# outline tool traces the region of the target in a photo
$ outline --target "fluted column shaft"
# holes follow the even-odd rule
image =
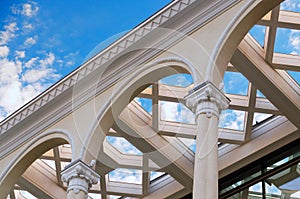
[[[210,82],[205,82],[194,89],[185,97],[187,106],[195,113],[197,125],[196,140],[196,147],[194,169],[193,196],[194,199],[218,199],[218,125],[220,112],[228,107],[230,100],[216,87]]]

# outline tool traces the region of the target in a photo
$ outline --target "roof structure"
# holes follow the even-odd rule
[[[199,116],[186,107],[186,96],[195,88],[206,80],[215,84],[224,83],[223,91],[230,102],[228,109],[224,110],[219,117],[217,146],[218,150],[219,198],[258,198],[263,196],[300,198],[299,179],[299,172],[300,106],[300,55],[294,50],[280,50],[280,38],[284,32],[291,31],[293,37],[299,40],[300,20],[299,12],[284,9],[284,2],[264,0],[260,1],[218,0],[208,1],[176,0],[83,64],[77,69],[0,123],[0,198],[67,198],[68,183],[63,182],[62,173],[78,161],[97,172],[100,182],[89,189],[88,198],[190,198],[193,191],[195,150],[199,127],[196,122]],[[284,149],[284,153],[277,152]]]

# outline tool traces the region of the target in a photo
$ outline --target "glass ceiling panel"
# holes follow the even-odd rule
[[[255,112],[254,115],[252,125],[258,124],[262,122],[268,118],[272,116],[272,114],[260,113]]]
[[[150,181],[152,181],[160,177],[165,174],[165,172],[161,172],[151,171],[150,174]]]
[[[264,47],[264,43],[265,37],[266,27],[261,25],[254,25],[249,32],[252,37],[257,41],[262,48]]]
[[[194,113],[190,111],[187,107],[180,103],[165,101],[159,101],[159,103],[161,110],[161,120],[168,121],[185,123],[190,124],[195,124],[195,117]]]
[[[266,98],[265,95],[262,95],[264,94],[260,92],[262,91],[257,90],[257,92],[256,97],[265,98]]]
[[[285,0],[282,4],[281,2],[280,9],[283,10],[296,12],[300,12],[300,0]]]
[[[152,115],[152,99],[144,98],[137,97],[133,99],[147,112],[151,115]]]
[[[195,153],[196,149],[196,140],[195,139],[183,138],[177,138],[183,143],[190,149]]]
[[[25,198],[26,199],[39,199],[37,198],[31,194],[27,191],[23,190],[20,190],[19,192],[21,196]]]
[[[88,199],[101,199],[101,194],[91,193],[88,194]]]
[[[140,151],[134,146],[124,138],[122,137],[118,137],[106,136],[106,139],[108,143],[109,143],[119,151],[124,154],[133,155],[142,155],[142,152]]]
[[[248,81],[241,73],[235,72],[226,71],[224,75],[224,92],[229,94],[233,94],[246,96],[248,92]]]
[[[287,71],[287,72],[300,86],[300,72],[294,71]]]
[[[245,120],[245,111],[243,111],[227,109],[227,110],[222,111],[220,118],[219,125],[219,127],[224,128],[235,130],[242,131],[244,130]]]
[[[184,88],[192,84],[193,84],[193,79],[191,75],[189,74],[175,74],[166,77],[160,80],[159,83],[162,84],[173,86],[184,87]]]
[[[283,28],[277,28],[275,43],[274,52],[279,53],[288,54],[299,55],[300,53],[300,30],[291,29]]]
[[[142,184],[142,171],[138,170],[118,168],[108,174],[109,176],[109,181],[120,182],[136,184]]]
[[[54,170],[56,170],[56,168],[55,161],[52,160],[40,159],[45,163],[51,168]]]

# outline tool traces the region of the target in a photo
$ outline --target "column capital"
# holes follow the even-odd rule
[[[72,190],[77,194],[81,191],[85,193],[86,194],[88,194],[89,189],[93,184],[97,184],[100,177],[92,168],[80,160],[76,160],[65,167],[65,168],[61,173],[61,177],[62,181],[67,183],[68,187],[67,191],[68,193],[71,189]]]
[[[210,118],[213,114],[214,116],[219,117],[221,111],[227,109],[229,105],[230,101],[230,99],[226,97],[222,91],[215,86],[212,82],[208,81],[207,81],[191,90],[187,96],[185,96],[186,104],[186,105],[190,110],[196,114],[196,118],[201,114],[205,113],[208,118]]]

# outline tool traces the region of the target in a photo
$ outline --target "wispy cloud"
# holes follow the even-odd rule
[[[9,53],[9,48],[6,46],[0,46],[0,58],[3,57],[1,58],[6,57],[7,57]]]
[[[106,138],[108,142],[122,153],[126,154],[137,155],[141,155],[142,153],[134,146],[124,138],[120,137],[115,137],[107,136]]]
[[[178,103],[165,101],[161,101],[160,103],[161,109],[161,120],[169,121],[180,122],[190,124],[195,124],[195,115],[187,108],[182,104]]]
[[[15,53],[18,59],[19,58],[25,58],[25,51],[15,51]]]
[[[228,110],[223,111],[220,117],[219,126],[223,128],[225,128],[242,131],[244,129],[245,117],[245,113],[244,111],[232,110],[228,109]]]
[[[30,18],[36,15],[39,9],[37,2],[33,1],[27,1],[29,2],[18,4],[13,4],[11,7],[11,12],[16,15],[22,15],[22,16]]]
[[[142,180],[142,172],[140,170],[124,169],[117,169],[109,173],[109,180],[111,181],[120,182],[133,183],[137,184],[141,184]]]
[[[0,31],[0,45],[4,45],[8,43],[10,40],[16,36],[15,33],[16,30],[18,30],[17,25],[15,22],[13,22],[9,24],[4,26],[5,31]]]
[[[299,1],[295,0],[285,0],[281,5],[281,9],[286,10],[294,10],[298,7],[300,7],[300,5]]]
[[[33,45],[36,44],[37,38],[37,36],[33,36],[35,37],[28,37],[24,42],[24,46],[28,47]]]

